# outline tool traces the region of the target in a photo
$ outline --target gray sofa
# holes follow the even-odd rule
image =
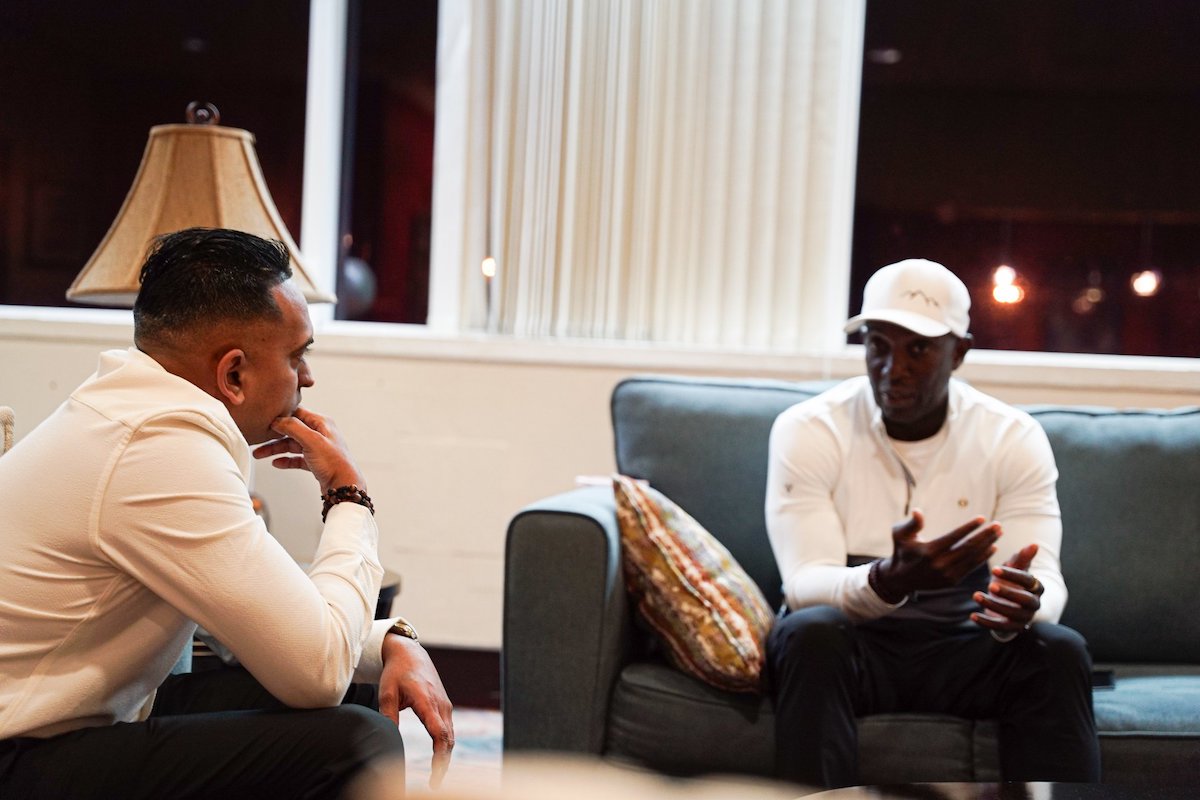
[[[1059,493],[1064,525],[1063,569],[1071,594],[1063,621],[1087,637],[1097,667],[1115,670],[1115,688],[1094,691],[1106,783],[1195,784],[1200,781],[1200,604],[1195,590],[1200,559],[1200,409],[1125,411],[1076,407],[1029,408],[1048,433],[1060,470]],[[770,775],[774,721],[770,702],[764,697],[726,693],[704,685],[665,664],[627,602],[620,570],[619,538],[611,488],[582,488],[532,504],[512,519],[507,539],[502,670],[505,751],[572,751],[602,755],[674,774],[723,772]],[[776,606],[780,599],[780,581],[765,532],[763,510],[768,432],[777,413],[829,385],[757,381],[647,377],[625,380],[613,391],[612,412],[618,471],[648,480],[718,536]],[[860,761],[863,783],[998,779],[995,723],[929,715],[879,715],[861,720]]]

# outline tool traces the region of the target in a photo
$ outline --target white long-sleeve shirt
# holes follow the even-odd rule
[[[381,645],[390,621],[371,622],[381,579],[375,520],[364,506],[347,502],[332,507],[307,576],[270,534],[252,508],[248,490],[252,458],[249,447],[224,405],[187,381],[169,373],[150,357],[134,349],[102,353],[97,371],[60,408],[0,460],[0,737],[49,736],[71,730],[145,718],[156,690],[200,623],[225,644],[273,696],[294,707],[337,705],[351,680],[377,681],[381,668]]]
[[[950,381],[948,414],[942,436],[919,475],[912,475],[888,437],[867,376],[849,380],[780,414],[772,427],[766,498],[767,529],[782,579],[786,603],[792,609],[821,604],[836,606],[856,622],[876,619],[894,612],[897,606],[886,603],[868,585],[869,564],[847,567],[847,556],[876,558],[892,555],[891,528],[919,507],[926,523],[918,538],[924,541],[942,536],[978,515],[1001,523],[1003,532],[991,565],[1002,563],[1024,546],[1036,542],[1040,547],[1030,569],[1045,587],[1035,620],[1057,622],[1068,597],[1060,566],[1061,522],[1055,487],[1058,473],[1048,439],[1033,417],[954,379]]]

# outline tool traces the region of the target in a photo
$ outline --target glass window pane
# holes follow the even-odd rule
[[[857,311],[864,282],[877,267],[906,257],[926,257],[946,263],[972,288],[975,345],[983,348],[1200,357],[1200,161],[1193,152],[1200,133],[1200,60],[1193,55],[1200,19],[1192,3],[1175,0],[1067,2],[1063,0],[868,0],[863,78],[850,311]],[[1013,287],[997,289],[995,269],[1004,263],[1017,271]]]
[[[338,318],[425,324],[428,307],[429,267],[432,196],[437,10],[437,0],[363,0],[352,3],[347,129],[350,183],[345,257],[338,273]]]
[[[308,0],[206,0],[202,2],[47,2],[43,0],[3,0],[0,4],[0,218],[0,304],[69,305],[63,294],[112,223],[134,178],[151,126],[185,121],[185,109],[191,100],[213,103],[221,112],[221,124],[253,132],[266,183],[293,238],[299,239],[303,161],[308,20]]]

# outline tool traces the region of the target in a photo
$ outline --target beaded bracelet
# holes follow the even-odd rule
[[[371,498],[361,489],[357,485],[351,484],[327,490],[322,496],[323,500],[322,521],[324,522],[329,511],[334,505],[344,502],[353,502],[365,506],[374,515],[375,511]]]

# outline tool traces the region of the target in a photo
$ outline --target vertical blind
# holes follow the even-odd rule
[[[648,341],[718,347],[813,350],[841,338],[836,326],[846,313],[864,0],[443,0],[439,48],[434,257],[431,326],[485,329],[519,336]],[[486,255],[496,259],[496,278],[484,279],[479,266]]]

